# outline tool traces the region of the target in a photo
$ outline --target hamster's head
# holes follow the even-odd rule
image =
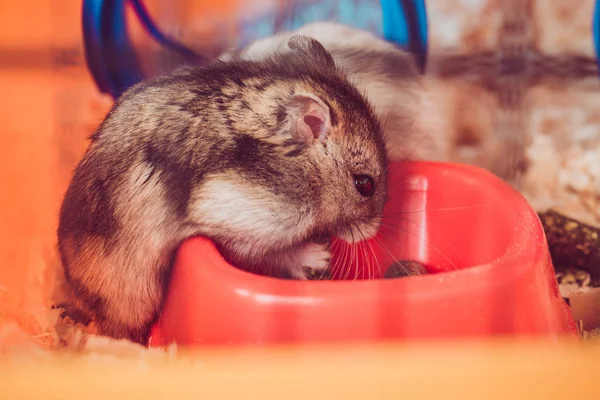
[[[316,72],[309,77],[294,82],[292,93],[284,102],[287,120],[280,134],[298,145],[298,151],[287,152],[288,162],[297,163],[297,169],[304,171],[303,181],[312,182],[308,193],[300,193],[306,203],[312,203],[314,214],[314,231],[339,238],[349,242],[356,242],[370,238],[378,231],[387,195],[387,155],[382,127],[372,107],[366,99],[336,66],[330,55],[316,40],[296,35],[289,42],[290,47],[304,57],[303,61],[313,67]]]
[[[300,167],[314,176],[304,178],[319,187],[313,194],[315,231],[337,237],[351,243],[367,239],[375,235],[379,228],[381,217],[387,196],[387,159],[381,126],[364,99],[350,87],[344,88],[337,86],[335,95],[322,88],[295,93],[290,101],[291,133],[295,138],[304,142],[303,154],[296,160],[304,164]]]
[[[227,98],[227,130],[235,130],[235,135],[223,134],[231,146],[227,160],[219,160],[225,167],[217,174],[210,175],[195,193],[195,220],[210,228],[210,234],[218,238],[234,259],[248,260],[249,255],[278,251],[306,242],[335,237],[352,243],[370,238],[378,231],[387,193],[387,157],[382,128],[371,106],[365,98],[336,66],[330,55],[316,40],[295,36],[288,43],[293,51],[259,62],[241,62],[230,67],[237,71],[234,79],[227,80],[225,90],[236,94]],[[220,141],[212,147],[218,148],[224,144]]]

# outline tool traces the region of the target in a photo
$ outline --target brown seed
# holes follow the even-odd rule
[[[391,279],[419,275],[427,274],[427,271],[423,264],[413,260],[401,260],[394,263],[389,267],[384,275],[384,279]]]

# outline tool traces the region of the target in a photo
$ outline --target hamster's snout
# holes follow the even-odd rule
[[[381,217],[375,217],[368,221],[351,224],[349,228],[343,230],[337,234],[338,238],[348,243],[355,243],[373,238],[378,232],[381,224]]]

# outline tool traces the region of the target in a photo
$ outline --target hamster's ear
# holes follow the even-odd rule
[[[290,49],[298,53],[298,54],[306,59],[313,60],[317,65],[319,67],[328,69],[335,68],[335,63],[331,55],[320,42],[313,38],[302,35],[294,35],[289,39],[287,44]]]
[[[294,139],[311,144],[314,140],[324,141],[331,125],[330,111],[328,106],[317,96],[309,93],[298,93],[293,95],[287,107],[287,111],[291,122],[290,133]]]

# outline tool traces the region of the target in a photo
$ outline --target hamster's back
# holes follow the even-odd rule
[[[337,193],[327,193],[322,185],[339,190],[338,175],[349,181],[348,188],[369,216],[382,207],[386,156],[380,127],[368,103],[335,66],[329,54],[320,46],[305,48],[298,44],[297,52],[278,55],[263,61],[216,62],[207,67],[185,67],[166,76],[142,82],[124,93],[93,136],[91,145],[76,170],[63,202],[58,230],[59,246],[66,276],[80,307],[96,317],[100,333],[118,338],[123,337],[143,343],[159,311],[169,277],[171,261],[180,242],[189,236],[202,234],[233,246],[245,240],[241,247],[263,256],[267,250],[259,246],[290,246],[316,232],[326,232],[328,227],[323,225],[331,213],[321,215],[323,197],[348,198]],[[312,134],[319,136],[315,119],[348,132],[330,136],[344,146],[353,146],[351,156],[333,160],[326,146],[308,149],[289,134],[297,135],[295,124]],[[356,194],[348,170],[337,171],[338,166],[353,160],[373,172],[379,188],[373,204]],[[289,117],[300,111],[288,104],[292,96],[311,105],[302,112],[315,113],[307,120]],[[201,189],[216,176],[227,178],[236,185],[221,185],[207,192]],[[343,216],[345,220],[365,217],[357,212]],[[308,152],[322,158],[308,160]],[[331,117],[323,115],[323,110],[332,110]],[[229,219],[239,225],[225,225]]]

